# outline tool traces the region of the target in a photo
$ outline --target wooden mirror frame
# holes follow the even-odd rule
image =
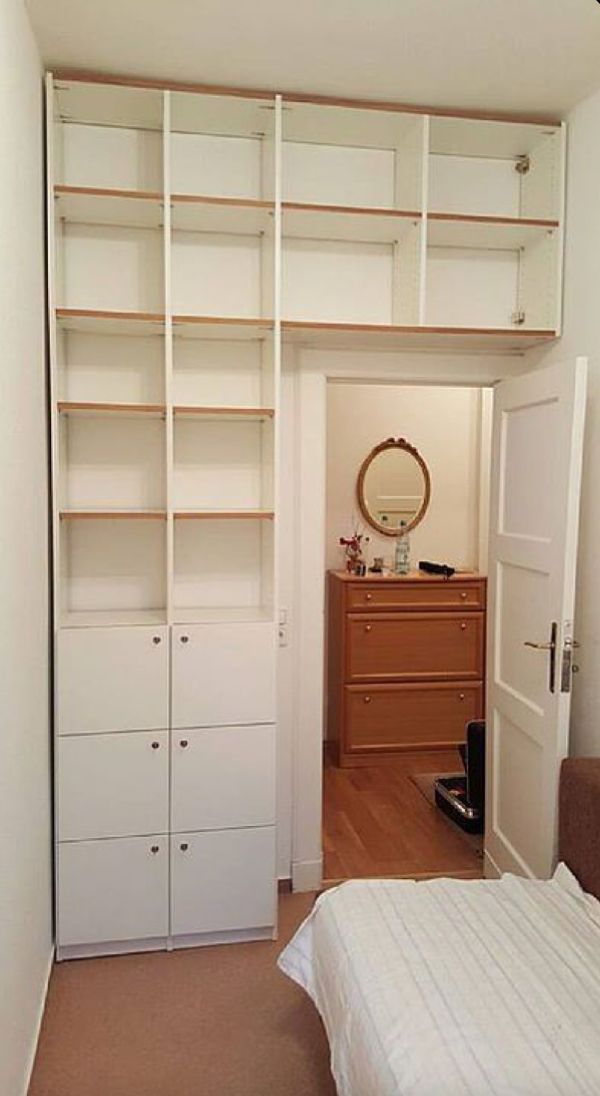
[[[404,526],[403,531],[408,533],[421,522],[429,506],[431,491],[431,482],[429,470],[424,460],[416,448],[403,438],[396,439],[392,437],[387,439],[373,448],[361,465],[357,480],[357,500],[362,516],[369,526],[382,535],[396,538],[400,535],[398,529],[392,529],[388,526],[376,521],[370,513],[365,499],[364,484],[367,471],[376,457],[382,452],[389,449],[400,449],[411,455],[417,462],[421,469],[424,480],[424,495],[422,504],[412,520]]]

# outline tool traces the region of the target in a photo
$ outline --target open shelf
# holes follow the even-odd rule
[[[274,203],[259,199],[246,199],[199,195],[171,194],[172,226],[174,230],[196,231],[220,234],[228,233],[240,235],[259,235],[273,230]]]
[[[309,348],[322,349],[350,349],[389,350],[420,349],[449,351],[460,351],[467,350],[522,353],[531,348],[542,345],[556,338],[556,331],[547,329],[530,330],[510,329],[484,329],[459,327],[411,326],[343,323],[321,323],[284,320],[282,324],[282,334],[285,342]]]
[[[296,202],[284,202],[282,206],[283,216],[283,236],[291,238],[306,238],[394,244],[404,237],[412,226],[421,220],[421,212],[375,207],[357,207]]]
[[[174,609],[174,623],[179,624],[208,623],[243,623],[270,622],[274,620],[273,608],[258,605],[249,607],[241,606],[217,606],[210,608],[200,606],[196,607]]]
[[[165,404],[104,403],[97,402],[58,401],[57,408],[59,413],[63,415],[93,416],[104,415],[115,415],[123,417],[136,417],[140,415],[155,418],[164,416],[166,412]]]
[[[137,335],[154,335],[164,333],[165,315],[160,313],[133,311],[59,307],[56,310],[56,318],[59,328],[66,331],[86,332],[100,334]]]
[[[64,611],[60,617],[61,628],[74,628],[130,626],[148,626],[166,624],[167,616],[165,609],[150,609],[124,610],[94,610]]]
[[[146,192],[123,189],[73,186],[57,184],[54,189],[55,201],[55,212],[58,219],[68,223],[80,223],[100,225],[118,225],[128,227],[158,228],[163,223],[163,195],[159,192]]]

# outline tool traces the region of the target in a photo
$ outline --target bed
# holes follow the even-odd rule
[[[569,760],[562,765],[560,788],[560,863],[551,881],[533,881],[506,874],[499,880],[466,881],[439,879],[423,882],[384,880],[351,881],[321,895],[310,914],[279,958],[280,968],[308,992],[321,1014],[330,1043],[332,1071],[341,1096],[600,1096],[600,760]]]

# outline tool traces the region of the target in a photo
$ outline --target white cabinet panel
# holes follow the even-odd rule
[[[275,924],[275,832],[273,827],[253,829],[230,830],[174,836],[171,840],[172,913],[171,930],[173,935],[228,931],[265,927]]]
[[[209,728],[174,733],[172,743],[172,790],[171,827],[175,832],[271,825],[275,822],[275,729],[273,725]]]
[[[115,628],[65,629],[60,633],[58,644],[58,694],[59,734],[64,735],[117,730],[160,729],[168,726],[168,628],[114,627]]]
[[[168,731],[125,733],[63,737],[58,740],[58,816],[59,840],[66,841],[168,832],[168,803],[169,781]]]
[[[273,624],[259,622],[236,624],[205,624],[173,627],[172,684],[173,689],[172,726],[177,728],[273,722],[275,713],[275,629]]]
[[[59,945],[64,946],[166,936],[168,931],[168,839],[162,835],[149,837],[79,842],[58,845],[58,913]]]

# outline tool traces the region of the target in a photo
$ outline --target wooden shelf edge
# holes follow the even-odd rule
[[[57,307],[55,311],[56,319],[73,319],[80,318],[133,321],[165,324],[165,315],[160,313],[154,313],[131,311],[109,310],[102,310],[79,308]]]
[[[359,207],[331,204],[293,202],[283,201],[282,206],[282,212],[316,212],[342,214],[350,216],[367,216],[396,217],[402,219],[420,220],[424,217],[422,211],[410,210],[402,210],[390,207]]]
[[[199,510],[177,510],[172,513],[175,520],[238,520],[272,520],[274,517],[274,511],[270,510],[211,511]]]
[[[116,188],[105,188],[69,185],[65,184],[55,184],[53,193],[57,196],[63,195],[68,196],[72,195],[105,198],[114,198],[155,202],[163,201],[164,197],[163,192],[154,192]]]
[[[160,510],[61,510],[59,513],[60,520],[166,520],[167,515],[166,511]]]
[[[497,226],[518,227],[536,227],[552,229],[558,228],[560,223],[558,220],[552,220],[533,218],[505,217],[490,215],[461,214],[437,212],[429,212],[427,216],[428,220],[443,222],[448,222]]]
[[[273,408],[259,407],[221,407],[182,405],[176,405],[172,407],[174,416],[201,416],[205,415],[238,417],[242,418],[247,417],[255,417],[259,416],[267,418],[273,418],[275,413]]]
[[[153,414],[166,414],[166,404],[140,404],[89,402],[57,401],[57,408],[60,413],[69,413],[86,412],[95,413]]]
[[[275,322],[271,319],[264,319],[253,317],[238,317],[206,316],[190,314],[177,314],[172,316],[172,322],[181,324],[212,325],[255,327],[273,327]]]
[[[169,198],[173,203],[214,206],[229,208],[237,208],[254,210],[275,211],[275,202],[258,199],[251,199],[215,196],[184,193],[172,193]]]

